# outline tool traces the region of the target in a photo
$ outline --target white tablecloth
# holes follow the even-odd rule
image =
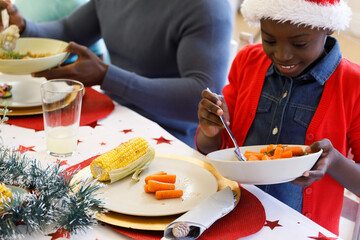
[[[77,152],[72,156],[62,160],[69,166],[79,163],[95,155],[103,153],[113,148],[123,142],[136,136],[141,136],[147,139],[154,146],[157,153],[192,157],[206,160],[204,156],[195,150],[191,148],[167,132],[157,124],[141,116],[128,108],[115,104],[115,110],[106,118],[98,121],[98,125],[95,127],[86,126],[80,127]],[[255,239],[274,239],[278,240],[285,239],[299,240],[310,239],[324,239],[323,236],[328,237],[327,239],[340,239],[335,235],[289,207],[252,185],[244,185],[242,186],[256,196],[264,206],[266,214],[266,222],[264,227],[257,233],[241,239],[246,239],[250,240]],[[21,145],[27,156],[37,158],[43,165],[56,163],[60,160],[50,156],[46,153],[44,131],[36,131],[15,126],[5,124],[0,126],[1,135],[6,145],[18,149]],[[130,238],[119,233],[100,223],[83,233],[79,233],[74,236],[72,234],[70,239],[95,239],[99,240],[130,239]],[[50,236],[31,235],[26,237],[26,239],[51,239]]]

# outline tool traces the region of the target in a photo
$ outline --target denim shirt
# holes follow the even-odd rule
[[[295,78],[287,77],[282,76],[272,63],[266,74],[263,89],[259,101],[255,118],[250,128],[243,146],[255,145],[280,144],[297,144],[301,145],[305,144],[305,137],[307,129],[310,123],[320,101],[326,80],[330,77],[337,67],[341,60],[342,56],[339,45],[336,39],[329,36],[326,41],[325,48],[327,55],[322,58],[314,67],[304,74]],[[289,183],[281,183],[270,185],[262,185],[258,187],[298,211],[302,212],[302,194],[303,188],[299,186]]]

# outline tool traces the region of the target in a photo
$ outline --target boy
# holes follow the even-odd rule
[[[252,24],[260,23],[261,28],[262,44],[249,45],[240,51],[233,63],[229,76],[229,84],[223,88],[223,97],[206,91],[202,93],[203,99],[199,102],[198,116],[200,125],[196,137],[197,149],[206,154],[219,149],[233,146],[218,116],[224,114],[238,143],[242,145],[257,145],[274,143],[311,145],[311,151],[325,150],[311,171],[304,172],[303,176],[290,183],[258,186],[262,189],[331,231],[337,234],[342,205],[344,187],[359,195],[360,191],[360,106],[357,102],[360,98],[360,67],[342,58],[337,40],[330,36],[335,30],[342,30],[346,28],[350,19],[351,11],[343,0],[289,0],[285,1],[269,0],[244,0],[241,10],[245,20]],[[357,163],[345,157],[350,147]]]

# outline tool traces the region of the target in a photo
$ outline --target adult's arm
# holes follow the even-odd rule
[[[226,82],[229,59],[233,17],[229,1],[217,0],[199,1],[199,6],[191,6],[196,9],[187,21],[186,28],[180,28],[176,30],[182,34],[177,50],[177,58],[179,77],[173,77],[149,78],[120,68],[114,65],[110,65],[101,86],[103,90],[118,96],[125,102],[130,103],[151,114],[179,120],[197,122],[197,105],[201,98],[201,91],[208,87],[213,91],[219,93]],[[23,35],[36,35],[40,37],[48,37],[60,39],[66,41],[73,41],[88,46],[99,38],[100,29],[96,13],[94,2],[90,1],[68,17],[60,21],[36,25],[29,20]]]
[[[119,96],[125,101],[131,103],[144,110],[150,113],[178,120],[197,122],[197,107],[200,100],[202,90],[208,87],[213,91],[219,93],[224,85],[227,78],[227,73],[229,61],[230,43],[232,31],[232,15],[230,6],[228,1],[218,0],[205,0],[202,7],[197,7],[197,11],[192,16],[193,20],[188,25],[188,29],[178,29],[178,31],[183,31],[181,40],[177,50],[177,60],[180,77],[174,78],[149,78],[118,68],[114,65],[110,65],[104,81],[101,85],[102,89]]]
[[[57,39],[62,40],[68,42],[72,41],[82,45],[89,46],[91,45],[101,38],[100,28],[95,8],[95,3],[91,1],[87,3],[80,7],[67,17],[57,21],[46,22],[42,23],[36,23],[28,19],[25,19],[25,24],[26,26],[24,30],[21,34],[21,37],[40,37]]]

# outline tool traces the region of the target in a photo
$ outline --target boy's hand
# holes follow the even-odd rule
[[[65,51],[67,51],[78,55],[78,59],[74,63],[60,67],[55,68],[31,74],[34,77],[44,77],[49,80],[50,79],[64,78],[77,80],[81,82],[86,86],[101,85],[108,69],[108,65],[105,63],[87,47],[77,44],[71,41]]]
[[[214,93],[213,93],[208,89],[202,91],[202,99],[199,103],[198,108],[198,116],[200,127],[203,133],[208,137],[212,137],[218,134],[224,126],[223,125],[219,117],[219,116],[223,114],[225,118],[229,125],[229,116],[228,109],[223,97]]]
[[[317,152],[321,149],[323,149],[323,152],[311,170],[309,171],[304,172],[303,176],[300,177],[294,180],[293,183],[301,186],[306,187],[308,186],[315,181],[318,181],[323,178],[325,174],[331,165],[335,162],[338,157],[340,153],[333,147],[331,142],[327,139],[323,139],[323,140],[316,142],[315,142],[308,148],[305,150],[309,153]]]

